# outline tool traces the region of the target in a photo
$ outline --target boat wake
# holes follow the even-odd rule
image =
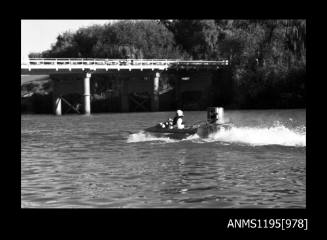
[[[233,143],[238,143],[251,145],[255,146],[270,145],[277,145],[305,147],[306,145],[306,132],[301,129],[290,129],[283,126],[273,126],[275,127],[264,128],[242,127],[235,127],[227,131],[222,131],[211,134],[207,139],[200,139],[205,142],[213,142],[217,141]]]
[[[228,130],[223,130],[211,134],[206,138],[201,138],[196,134],[187,137],[187,138],[180,140],[172,139],[166,136],[160,137],[156,137],[148,133],[143,132],[143,131],[129,135],[127,141],[129,143],[135,142],[158,141],[166,143],[173,143],[178,142],[191,141],[195,143],[204,143],[217,142],[239,144],[244,144],[253,146],[276,145],[302,147],[306,147],[306,127],[302,126],[294,128],[290,128],[280,124],[281,123],[277,123],[270,127],[239,127],[235,126]]]

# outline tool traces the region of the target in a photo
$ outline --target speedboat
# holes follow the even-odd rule
[[[196,134],[202,138],[206,138],[207,137],[211,134],[217,132],[231,129],[232,125],[231,123],[218,124],[214,124],[204,123],[203,124],[194,126],[187,126],[183,129],[171,128],[173,129],[166,128],[162,128],[159,124],[155,126],[144,129],[145,132],[147,132],[156,137],[160,137],[165,136],[171,138],[177,139],[181,139],[186,138],[192,135]]]
[[[232,123],[227,123],[223,122],[223,108],[208,108],[208,114],[207,121],[201,124],[196,124],[198,125],[193,124],[192,126],[186,126],[182,129],[163,127],[161,123],[151,127],[144,129],[144,131],[156,137],[160,137],[165,136],[170,138],[179,139],[187,138],[189,136],[196,134],[202,138],[207,138],[210,134],[221,131],[226,130],[230,130],[232,127]],[[212,121],[218,119],[220,121]]]
[[[162,128],[158,123],[158,125],[144,129],[145,132],[147,132],[156,137],[160,137],[165,136],[171,138],[177,139],[181,139],[185,138],[189,136],[197,133],[198,127],[189,126],[185,126],[185,128],[183,129],[171,128],[173,129],[167,128]]]

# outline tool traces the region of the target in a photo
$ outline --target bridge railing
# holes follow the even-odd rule
[[[199,60],[190,60],[168,59],[103,59],[91,58],[93,59],[85,58],[31,58],[26,61],[21,63],[23,64],[21,65],[35,64],[33,65],[44,64],[99,64],[107,64],[107,65],[127,63],[136,65],[141,64],[165,64],[169,63],[190,64],[220,64],[224,65],[228,64],[228,60],[213,61]]]
[[[165,64],[175,62],[179,60],[165,59],[101,59],[69,58],[34,58],[22,62],[22,65],[41,65],[48,64],[46,65],[65,64],[84,64],[95,65],[93,64],[104,65],[102,64],[109,65],[128,64],[137,65],[144,64],[142,65],[149,64]]]
[[[182,61],[178,61],[174,64],[185,65],[228,65],[228,60],[213,61],[197,60],[192,60],[188,61],[180,60]]]
[[[187,60],[171,59],[112,59],[90,58],[31,58],[21,63],[23,69],[46,68],[52,68],[56,69],[60,68],[88,68],[90,65],[93,68],[127,68],[156,68],[165,69],[169,67],[190,66],[206,66],[229,65],[227,60],[214,61],[194,60],[185,61]]]

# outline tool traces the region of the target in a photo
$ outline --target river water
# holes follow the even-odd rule
[[[90,116],[74,115],[65,115],[58,117],[51,115],[21,115],[21,207],[26,208],[34,207],[41,208],[152,208],[306,208],[306,110],[225,110],[225,120],[233,122],[234,126],[231,130],[213,134],[204,140],[196,135],[180,140],[148,135],[141,130],[173,116],[174,112],[95,114]],[[206,111],[184,111],[186,124],[191,124],[206,119]]]

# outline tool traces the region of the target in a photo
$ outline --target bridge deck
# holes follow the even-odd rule
[[[211,61],[195,60],[189,61],[166,59],[96,59],[98,58],[93,59],[87,58],[88,59],[76,58],[32,58],[21,63],[21,70],[22,74],[26,74],[34,72],[48,72],[50,73],[54,72],[68,71],[82,71],[89,70],[94,71],[101,70],[99,71],[118,70],[124,69],[133,70],[137,69],[140,70],[166,70],[169,68],[198,68],[202,67],[209,68],[217,68],[228,65],[228,60],[215,61]]]

